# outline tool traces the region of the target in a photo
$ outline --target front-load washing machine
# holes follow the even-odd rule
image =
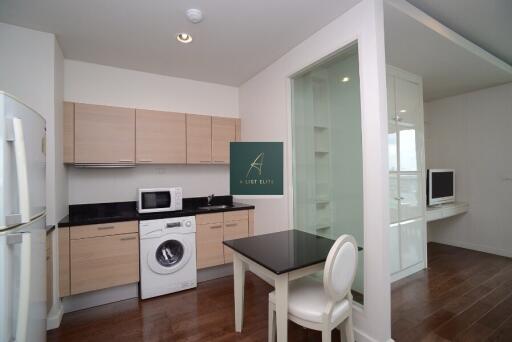
[[[142,299],[158,296],[196,287],[197,283],[196,252],[195,234],[196,230],[195,217],[182,217],[140,221],[139,227],[140,245],[140,270],[141,274],[140,285]]]

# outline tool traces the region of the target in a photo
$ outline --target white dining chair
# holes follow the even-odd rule
[[[323,274],[323,282],[311,277],[300,278],[290,283],[288,299],[288,319],[304,327],[322,332],[322,342],[331,342],[331,330],[339,326],[344,330],[347,341],[354,342],[352,323],[352,300],[351,289],[357,266],[357,245],[355,239],[349,235],[341,235],[330,249],[326,261]],[[274,342],[276,337],[275,304],[275,291],[269,293],[269,342]]]

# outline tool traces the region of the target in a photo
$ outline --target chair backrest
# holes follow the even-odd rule
[[[350,235],[341,235],[336,241],[329,251],[324,270],[323,281],[325,292],[335,302],[340,300],[347,296],[348,293],[351,289],[355,276],[358,260],[358,248],[355,239]]]

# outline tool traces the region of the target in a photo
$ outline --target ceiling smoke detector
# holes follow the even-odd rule
[[[203,15],[200,9],[189,9],[186,11],[186,15],[189,20],[190,21],[195,24],[200,23],[203,19]]]

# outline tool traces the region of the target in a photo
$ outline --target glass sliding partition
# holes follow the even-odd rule
[[[344,234],[352,234],[360,246],[364,247],[362,149],[361,112],[358,56],[356,44],[306,69],[292,78],[292,112],[294,220],[295,228],[314,234],[334,239]],[[364,282],[363,273],[364,265],[363,252],[360,252],[358,269],[353,288],[354,300],[363,303]]]

